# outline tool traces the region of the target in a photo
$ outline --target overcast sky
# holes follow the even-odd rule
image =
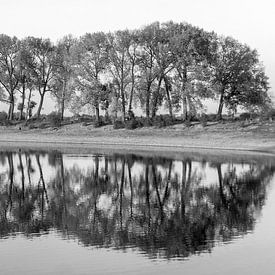
[[[100,31],[110,31],[128,28],[129,29],[138,28],[146,24],[156,21],[165,22],[171,20],[178,22],[184,21],[203,28],[208,31],[214,31],[219,34],[229,35],[250,46],[257,49],[266,68],[266,73],[270,79],[271,93],[275,98],[275,0],[162,0],[139,0],[135,1],[127,0],[0,0],[1,15],[0,20],[0,32],[21,38],[27,36],[48,37],[55,41],[68,33],[79,36],[87,32]]]

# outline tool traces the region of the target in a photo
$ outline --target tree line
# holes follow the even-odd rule
[[[51,93],[58,107],[58,112],[63,120],[65,109],[70,110],[74,115],[89,110],[95,112],[96,120],[100,121],[101,111],[107,117],[116,118],[120,117],[123,121],[134,116],[134,112],[137,106],[141,107],[147,119],[154,118],[160,109],[166,108],[171,116],[180,111],[184,120],[189,118],[204,110],[203,99],[215,99],[219,102],[217,117],[221,118],[224,107],[235,113],[239,107],[252,111],[263,109],[272,102],[268,94],[269,84],[262,64],[256,51],[232,38],[220,36],[213,32],[207,32],[202,29],[186,23],[176,23],[172,22],[162,23],[156,22],[139,29],[133,30],[125,30],[107,33],[102,32],[88,33],[78,38],[69,35],[64,37],[55,44],[48,39],[31,37],[20,39],[3,34],[0,35],[0,100],[9,104],[8,119],[13,121],[16,106],[20,114],[19,120],[31,118],[33,109],[37,104],[36,118],[40,117],[46,95]],[[39,103],[32,100],[33,95],[39,98]]]

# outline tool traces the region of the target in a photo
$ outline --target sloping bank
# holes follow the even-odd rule
[[[211,154],[256,154],[275,155],[275,138],[273,134],[267,135],[263,135],[252,133],[246,133],[232,132],[228,133],[206,132],[186,132],[171,130],[147,129],[133,131],[121,130],[84,130],[72,131],[71,129],[53,130],[33,130],[3,129],[0,129],[0,148],[24,148],[61,150],[64,151],[76,151],[81,153],[98,150],[103,151],[141,151],[170,153],[193,152]]]

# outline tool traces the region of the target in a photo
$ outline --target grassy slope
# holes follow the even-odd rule
[[[212,123],[205,127],[198,124],[193,125],[188,128],[181,124],[163,128],[158,128],[152,127],[133,130],[119,129],[121,130],[113,130],[112,126],[106,126],[99,128],[95,128],[91,125],[84,127],[81,123],[64,126],[60,128],[35,129],[31,130],[25,128],[19,129],[19,125],[12,127],[0,127],[0,146],[11,144],[33,145],[36,144],[55,144],[59,146],[69,146],[73,144],[81,145],[88,147],[96,144],[109,145],[115,144],[122,147],[153,147],[157,148],[164,147],[170,148],[169,150],[177,151],[186,147],[207,148],[220,148],[234,150],[251,150],[275,153],[275,122],[256,123],[256,122],[228,122],[224,123]]]

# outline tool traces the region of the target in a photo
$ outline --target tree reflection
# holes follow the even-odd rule
[[[0,233],[2,237],[15,232],[22,232],[31,238],[31,233],[44,234],[51,229],[57,230],[66,236],[76,238],[85,246],[111,247],[121,249],[132,247],[138,248],[150,257],[186,257],[192,254],[211,250],[217,242],[230,240],[235,236],[244,234],[253,229],[256,218],[266,199],[267,186],[275,172],[275,166],[260,163],[246,164],[247,169],[238,171],[238,165],[233,163],[209,162],[198,163],[188,156],[180,161],[158,157],[141,157],[133,155],[117,155],[104,156],[96,155],[87,159],[89,169],[84,169],[79,165],[68,166],[64,161],[64,156],[58,152],[46,154],[37,152],[17,153],[6,152],[0,154],[0,184],[0,202],[1,212]],[[216,173],[216,180],[203,182],[204,175],[210,169]],[[50,167],[54,171],[49,175]]]

